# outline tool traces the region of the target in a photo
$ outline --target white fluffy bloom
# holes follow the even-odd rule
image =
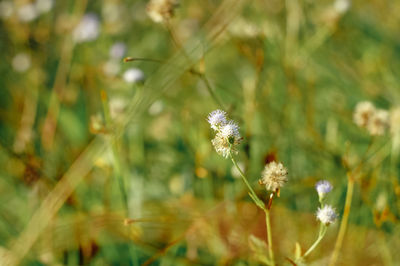
[[[211,142],[218,154],[219,154],[226,158],[230,156],[230,152],[237,153],[236,146],[240,143],[242,139],[239,132],[239,127],[236,122],[232,121],[233,120],[227,121],[226,112],[218,109],[214,111],[209,114],[207,119],[210,124],[211,128],[218,132],[215,137]]]
[[[97,15],[92,13],[89,13],[84,15],[82,19],[73,32],[73,37],[75,41],[79,43],[84,42],[96,40],[98,36],[100,31],[100,22]]]
[[[288,176],[287,178],[288,173],[287,169],[284,167],[282,163],[277,163],[273,161],[266,165],[262,173],[262,178],[260,181],[261,184],[265,185],[267,190],[274,191],[283,187],[286,182],[288,181]]]
[[[36,10],[41,14],[49,12],[52,8],[54,4],[53,1],[54,0],[37,0],[35,4]]]
[[[315,187],[317,191],[320,198],[322,198],[333,189],[333,187],[329,181],[325,180],[320,180],[322,181],[317,182]]]
[[[208,115],[208,119],[207,119],[210,124],[211,128],[215,130],[219,130],[220,126],[221,126],[227,123],[226,114],[226,112],[219,109],[212,112]]]
[[[326,225],[329,225],[335,222],[338,216],[336,213],[335,209],[331,206],[329,205],[325,205],[324,207],[320,208],[318,208],[316,215],[317,219],[322,223]]]
[[[177,5],[177,1],[173,0],[150,0],[150,1],[147,6],[146,10],[148,15],[153,21],[157,23],[161,23],[173,17],[174,13],[174,10]]]
[[[362,101],[364,102],[360,102],[356,105],[355,110],[353,115],[353,119],[354,121],[359,127],[366,128],[371,118],[374,114],[376,112],[376,108],[375,107],[371,102],[367,101]]]
[[[220,132],[223,137],[228,139],[235,138],[240,139],[239,126],[234,121],[230,121],[225,124],[222,124],[220,128]]]
[[[139,69],[135,68],[131,68],[127,70],[126,70],[123,75],[123,79],[128,83],[135,83],[141,81],[143,81],[145,77],[144,78],[144,73]]]
[[[21,73],[26,71],[30,68],[31,64],[31,59],[29,55],[25,53],[18,53],[12,60],[12,66],[14,70]]]
[[[351,3],[350,0],[336,0],[334,3],[334,7],[335,11],[339,13],[339,14],[343,14],[347,12],[350,8],[351,7]]]
[[[384,134],[386,129],[389,125],[389,114],[386,110],[378,109],[372,116],[369,121],[367,127],[368,130],[371,135],[375,136],[379,136]]]
[[[17,12],[19,20],[23,22],[30,22],[37,18],[39,14],[38,14],[37,10],[34,5],[35,4],[26,4],[18,8]]]

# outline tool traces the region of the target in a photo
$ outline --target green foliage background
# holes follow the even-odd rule
[[[267,199],[268,193],[256,183],[265,164],[274,159],[282,162],[289,169],[289,181],[275,201],[271,212],[274,240],[279,265],[287,264],[285,257],[292,258],[297,241],[305,251],[315,239],[318,225],[314,216],[319,201],[313,185],[320,179],[328,179],[335,187],[328,200],[343,214],[348,175],[358,169],[348,227],[338,265],[396,265],[399,260],[399,161],[393,154],[392,137],[388,131],[384,136],[372,137],[353,123],[352,113],[357,102],[368,100],[380,108],[391,110],[400,104],[400,37],[398,33],[400,18],[400,1],[353,1],[347,11],[339,12],[332,1],[293,0],[243,1],[181,1],[168,26],[152,22],[146,14],[146,1],[101,0],[103,1],[54,1],[53,9],[30,22],[20,21],[16,12],[0,21],[0,48],[3,54],[0,66],[0,203],[0,260],[13,257],[25,265],[140,265],[148,262],[157,265],[249,265],[258,263],[247,241],[251,234],[265,240],[264,217],[251,203],[244,185],[232,168],[232,163],[215,152],[210,142],[213,134],[206,120],[208,113],[216,109],[223,109],[240,124],[243,140],[237,158],[260,197]],[[75,43],[72,37],[75,27],[85,13],[98,14],[101,34],[94,41]],[[128,107],[99,131],[93,130],[92,117],[104,113],[101,90],[107,95],[106,104],[114,98],[124,99]],[[160,60],[151,61],[117,62],[121,69],[115,76],[106,75],[104,68],[109,58],[109,49],[116,42],[124,42],[127,48],[126,56]],[[326,238],[308,260],[315,265],[326,265],[332,252],[341,219],[330,227]],[[133,67],[141,69],[146,77],[143,83],[128,84],[123,78],[124,71]],[[11,61],[22,51],[31,57],[30,69],[23,72],[16,71]],[[118,182],[118,176],[123,178],[129,206],[126,214]],[[60,182],[72,164],[84,165],[71,174],[71,183]],[[38,211],[47,196],[48,204],[58,202],[61,208],[44,205],[43,212]],[[12,1],[16,9],[28,1]],[[14,243],[28,243],[24,252]],[[63,193],[57,195],[56,184],[61,184]],[[50,119],[50,133],[46,129],[46,119]],[[127,226],[123,219],[133,219]],[[16,148],[22,140],[24,148]]]

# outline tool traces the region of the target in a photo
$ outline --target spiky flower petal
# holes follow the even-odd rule
[[[262,179],[260,180],[261,184],[265,185],[267,190],[274,191],[281,188],[288,180],[287,176],[288,172],[286,168],[284,167],[282,163],[277,163],[274,161],[266,165],[262,173]]]
[[[226,114],[226,112],[218,109],[209,114],[207,119],[210,124],[212,129],[217,130],[219,130],[219,128],[227,123]]]

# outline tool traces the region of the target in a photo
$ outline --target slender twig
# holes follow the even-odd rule
[[[340,250],[342,246],[347,227],[351,206],[353,194],[355,179],[353,175],[354,174],[348,174],[347,192],[346,193],[345,205],[343,215],[340,226],[339,232],[336,241],[333,253],[330,261],[329,266],[333,266],[336,264],[339,254]]]
[[[250,192],[249,191],[249,195],[257,206],[263,210],[265,214],[266,223],[268,248],[269,254],[270,265],[274,266],[275,265],[273,248],[272,239],[272,233],[270,219],[269,209],[266,208],[263,202],[257,195],[253,189],[250,185],[246,177],[238,165],[236,161],[233,156],[231,149],[230,148],[229,153],[230,157],[234,165],[237,169],[241,175],[242,179],[248,188]]]
[[[310,248],[306,251],[302,257],[303,258],[304,258],[310,254],[313,251],[323,238],[326,232],[327,228],[321,221],[320,228],[317,240],[316,240]]]

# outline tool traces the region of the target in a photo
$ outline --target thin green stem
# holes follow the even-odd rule
[[[266,223],[268,248],[269,252],[270,265],[274,266],[275,265],[273,248],[272,243],[272,233],[271,227],[269,210],[266,208],[263,202],[257,195],[253,189],[250,185],[246,177],[238,165],[232,154],[231,150],[230,148],[229,154],[232,161],[232,162],[239,172],[242,178],[242,179],[248,188],[250,192],[249,193],[250,196],[256,205],[264,211],[265,215]]]
[[[266,209],[264,210],[265,214],[266,222],[267,236],[269,256],[270,261],[272,266],[274,266],[275,265],[273,248],[272,243],[272,236],[271,231],[272,233],[270,219],[269,210]]]
[[[305,253],[302,257],[304,258],[310,254],[317,246],[323,238],[324,237],[327,230],[327,226],[325,226],[322,222],[320,225],[320,228],[317,240],[316,240],[313,244]]]
[[[242,179],[248,188],[250,192],[250,196],[257,206],[264,210],[265,208],[264,204],[263,203],[258,197],[255,192],[250,185],[246,177],[238,165],[232,154],[231,150],[230,149],[229,154],[231,159],[235,167],[236,167],[240,174]],[[261,203],[263,204],[260,204]]]

